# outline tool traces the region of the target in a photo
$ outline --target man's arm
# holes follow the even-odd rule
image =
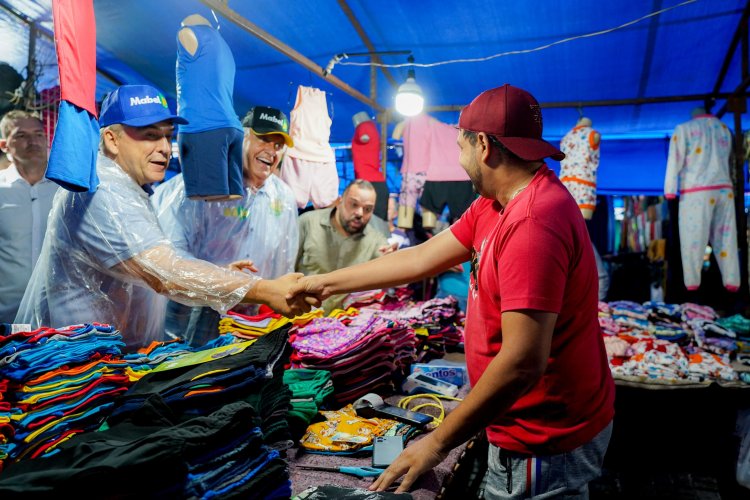
[[[223,312],[242,302],[266,304],[284,315],[292,316],[309,311],[310,307],[301,296],[289,301],[285,297],[287,291],[301,275],[290,274],[276,280],[263,280],[245,273],[220,267],[203,260],[181,257],[171,245],[162,244],[140,253],[114,266],[114,270],[124,277],[144,282],[157,292],[185,305],[198,306],[207,306]]]
[[[401,476],[406,475],[396,492],[407,491],[420,475],[440,463],[451,449],[462,443],[506,411],[538,382],[545,371],[550,351],[553,330],[558,315],[554,313],[526,310],[502,312],[502,324],[503,342],[502,347],[463,402],[451,412],[437,429],[423,439],[406,448],[401,454],[370,487],[371,490],[383,491]]]
[[[325,274],[303,278],[290,290],[290,294],[305,293],[315,295],[321,300],[335,294],[347,293],[389,287],[415,281],[435,274],[469,259],[470,253],[449,230],[444,232],[415,247],[409,248],[366,262]]]

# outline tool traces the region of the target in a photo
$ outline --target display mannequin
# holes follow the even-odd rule
[[[425,174],[421,172],[413,175],[402,171],[403,176],[401,193],[397,211],[397,219],[398,227],[404,229],[409,229],[413,228],[413,222],[415,207],[405,203],[403,199],[408,182],[412,180],[417,176],[421,176],[421,182],[419,186],[419,191],[420,195],[423,187]],[[391,136],[395,140],[402,140],[405,126],[407,122],[405,119],[396,124]],[[414,201],[419,197],[415,194]]]
[[[183,19],[177,37],[177,59],[176,72],[178,113],[190,122],[180,127],[177,139],[186,192],[188,198],[212,201],[242,198],[244,191],[242,176],[242,151],[243,129],[233,107],[233,94],[235,71],[235,62],[230,49],[219,33],[206,18],[198,14],[193,14]]]
[[[563,138],[560,143],[562,152],[567,156],[561,162],[560,179],[574,197],[585,219],[591,219],[596,205],[596,179],[600,156],[600,134],[592,128],[592,122],[589,118],[581,116],[575,125]]]
[[[561,150],[567,155],[561,162],[560,179],[573,196],[577,203],[584,219],[588,220],[592,218],[596,205],[596,183],[597,173],[600,157],[600,133],[592,128],[592,119],[581,115],[574,127],[561,140]],[[595,246],[593,245],[599,279],[599,297],[601,301],[607,294],[609,284],[609,276],[605,266]]]
[[[684,283],[688,290],[695,290],[700,286],[702,269],[706,246],[710,241],[726,290],[737,291],[740,283],[734,196],[730,174],[731,134],[727,126],[716,117],[706,113],[704,108],[697,107],[691,111],[692,119],[677,126],[670,142],[664,192],[668,199],[675,198],[679,186],[680,193],[678,222]]]
[[[404,155],[401,169],[402,183],[399,204],[398,226],[407,229],[412,227],[415,208],[418,202],[421,208],[422,226],[427,229],[435,227],[438,219],[447,205],[450,215],[450,221],[457,220],[474,200],[475,196],[467,174],[458,161],[460,151],[456,143],[456,128],[423,113],[407,120],[403,128]]]
[[[355,130],[352,140],[352,154],[355,178],[369,181],[376,190],[376,201],[374,214],[387,221],[389,193],[381,168],[380,151],[380,137],[376,124],[366,111],[361,111],[352,116],[352,120]]]

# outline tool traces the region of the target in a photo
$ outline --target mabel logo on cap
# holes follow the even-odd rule
[[[259,115],[259,119],[262,120],[270,121],[277,124],[285,131],[288,129],[288,124],[286,119],[284,117],[283,119],[272,115],[270,115],[264,112]]]
[[[130,97],[129,102],[130,106],[136,106],[148,104],[161,104],[164,108],[168,108],[167,102],[163,95],[160,94],[155,97],[146,96],[144,97]]]

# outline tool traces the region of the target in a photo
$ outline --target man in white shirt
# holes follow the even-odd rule
[[[0,277],[0,323],[12,323],[41,248],[46,229],[48,215],[58,186],[44,177],[47,160],[47,140],[42,123],[36,115],[25,111],[15,110],[7,113],[0,121],[0,148],[10,161],[8,168],[0,171]]]

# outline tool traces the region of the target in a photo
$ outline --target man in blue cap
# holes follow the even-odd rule
[[[249,265],[241,261],[222,267],[197,259],[175,248],[164,234],[149,203],[147,190],[149,184],[163,179],[171,154],[171,142],[175,124],[185,123],[184,119],[171,112],[163,95],[154,87],[143,85],[125,85],[117,89],[103,101],[100,119],[100,144],[97,167],[100,184],[96,192],[62,192],[56,199],[51,212],[44,246],[16,317],[16,323],[28,323],[34,327],[99,322],[112,324],[120,330],[128,347],[135,348],[161,337],[164,317],[164,296],[190,306],[208,306],[223,312],[242,302],[265,304],[286,315],[294,316],[310,309],[304,300],[288,300],[284,298],[286,291],[302,275],[290,273],[275,280],[263,280],[241,271]]]

